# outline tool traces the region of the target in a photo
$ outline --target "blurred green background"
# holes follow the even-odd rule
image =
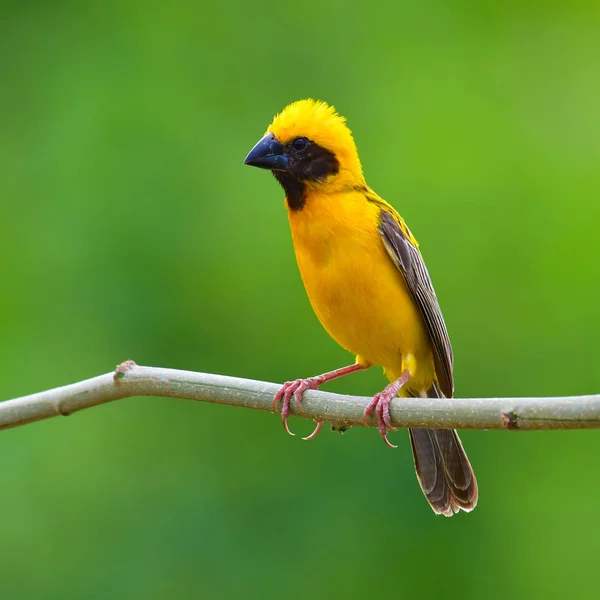
[[[350,357],[326,336],[312,313],[297,272],[280,189],[269,175],[241,164],[276,112],[292,100],[312,96],[335,104],[354,130],[369,184],[399,209],[420,241],[444,311],[456,354],[457,396],[561,395],[600,392],[599,294],[600,216],[600,10],[596,2],[403,2],[372,6],[329,0],[299,3],[56,2],[2,2],[0,28],[0,282],[0,396],[6,399],[106,373],[122,360],[276,381],[317,374],[348,363]],[[480,483],[480,503],[474,514],[435,518],[417,486],[406,432],[393,434],[399,450],[386,449],[374,430],[351,430],[343,436],[327,432],[310,444],[284,434],[278,415],[176,400],[136,398],[0,434],[0,575],[2,599],[90,599],[385,597],[504,598],[597,597],[596,568],[600,549],[598,432],[462,432]],[[386,380],[374,369],[331,385],[329,389],[365,395],[378,391]],[[292,428],[306,435],[313,423],[292,418]]]

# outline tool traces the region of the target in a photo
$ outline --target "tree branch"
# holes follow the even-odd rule
[[[280,386],[275,384],[231,377],[172,369],[137,366],[133,361],[125,361],[113,372],[66,386],[7,401],[0,402],[0,429],[10,428],[60,415],[66,416],[81,410],[123,398],[137,396],[161,396],[195,400],[272,411],[272,398]],[[411,427],[532,430],[600,428],[600,395],[539,398],[468,399],[428,399],[398,398],[391,405],[392,423],[397,427]],[[318,391],[309,391],[304,394],[303,412],[299,412],[292,401],[292,414],[327,422],[339,429],[361,425],[363,411],[370,398],[343,395]],[[368,422],[368,426],[377,426],[373,416]]]

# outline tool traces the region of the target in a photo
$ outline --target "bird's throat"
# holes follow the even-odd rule
[[[273,174],[284,190],[289,208],[293,211],[299,211],[304,207],[306,200],[306,186],[303,182],[295,178],[287,172],[283,171],[273,171]]]

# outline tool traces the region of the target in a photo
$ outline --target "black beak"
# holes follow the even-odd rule
[[[284,147],[275,137],[272,133],[268,133],[256,144],[244,160],[244,164],[270,170],[285,171],[288,167],[289,156],[287,154]]]

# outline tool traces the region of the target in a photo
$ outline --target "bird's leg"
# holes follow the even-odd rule
[[[289,435],[294,435],[289,429],[287,422],[290,412],[290,405],[292,396],[293,396],[297,407],[302,411],[301,403],[303,392],[309,389],[317,389],[327,382],[363,369],[367,367],[357,363],[352,365],[341,368],[316,376],[305,379],[299,379],[290,382],[286,382],[274,396],[273,405],[273,409],[277,412],[277,403],[282,399],[282,408],[281,412],[284,429]],[[313,433],[304,439],[312,439],[318,434],[322,426],[322,421],[318,421],[317,426]]]
[[[377,417],[379,433],[388,447],[396,448],[396,446],[390,443],[387,437],[388,430],[395,430],[396,428],[392,426],[389,407],[390,403],[397,395],[399,391],[410,379],[410,372],[406,369],[397,380],[391,383],[381,392],[375,395],[364,411],[364,415],[362,421],[365,426],[366,421],[375,409]]]

